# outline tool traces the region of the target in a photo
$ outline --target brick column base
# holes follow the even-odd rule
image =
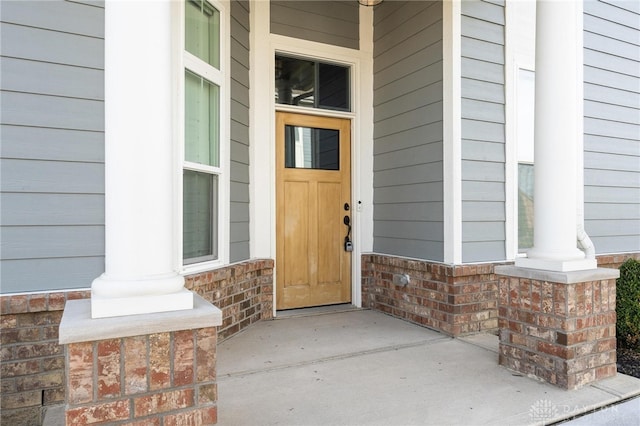
[[[88,300],[80,301],[86,305],[67,305],[61,324],[61,343],[65,344],[65,364],[67,388],[66,425],[105,423],[113,425],[211,425],[217,422],[216,348],[217,330],[214,323],[221,323],[221,312],[196,295],[197,306],[194,310],[89,320],[78,315],[88,310]],[[88,338],[80,328],[87,327],[96,338]]]
[[[588,271],[562,272],[541,271],[510,266],[495,267],[499,278],[499,324],[500,330],[499,363],[508,368],[540,379],[565,389],[575,389],[616,374],[616,339],[615,284],[620,271],[602,268]]]

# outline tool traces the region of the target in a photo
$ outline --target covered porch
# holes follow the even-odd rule
[[[599,410],[574,422],[589,420],[589,424],[632,424],[640,409],[640,379],[620,374],[570,392],[498,366],[498,338],[491,333],[455,338],[370,310],[356,309],[345,305],[339,308],[321,308],[281,313],[276,320],[261,322],[220,344],[217,350],[219,425],[279,425],[439,424],[549,424]],[[603,415],[606,422],[596,417]]]

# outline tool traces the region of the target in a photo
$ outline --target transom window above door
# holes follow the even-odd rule
[[[351,111],[349,92],[350,94],[349,67],[305,59],[276,55],[275,60],[275,99],[278,104],[292,105],[305,107],[345,111]]]

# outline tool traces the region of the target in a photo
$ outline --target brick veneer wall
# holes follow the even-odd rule
[[[89,298],[90,291],[73,291],[71,292],[57,292],[26,295],[6,295],[0,296],[1,317],[0,322],[1,353],[0,364],[0,387],[1,391],[0,416],[0,425],[39,425],[43,419],[43,407],[63,403],[65,398],[64,363],[63,349],[58,343],[58,330],[66,300]]]
[[[223,323],[218,329],[218,334],[220,341],[227,339],[250,325],[262,319],[269,319],[273,317],[273,260],[264,259],[243,262],[213,271],[192,275],[186,277],[185,287],[195,292],[223,311]]]
[[[592,281],[573,283],[560,283],[527,278],[501,276],[499,291],[500,339],[499,352],[499,363],[511,369],[540,378],[550,383],[566,389],[574,389],[584,385],[616,374],[616,279],[596,279]]]
[[[67,349],[68,363],[68,388],[66,416],[66,425],[80,425],[106,422],[112,425],[147,425],[151,426],[196,425],[208,425],[217,423],[216,344],[216,327],[204,328],[69,344]]]
[[[628,253],[624,254],[605,255],[597,256],[598,267],[605,268],[617,269],[627,260],[631,258],[635,259],[640,261],[640,253]]]
[[[498,327],[498,279],[494,273],[494,266],[506,263],[492,263],[454,266],[445,264],[378,254],[364,254],[362,258],[362,307],[368,307],[425,326],[436,329],[454,336],[483,331],[495,331]],[[630,258],[640,259],[640,253],[623,253],[611,255],[602,255],[597,257],[599,267],[617,269],[626,260]],[[393,285],[393,273],[408,274],[411,278],[411,283],[405,287]]]
[[[439,330],[449,335],[456,336],[476,332],[498,330],[498,281],[493,272],[494,264],[485,264],[452,266],[427,261],[415,260],[376,254],[362,255],[362,302],[364,306],[422,325]],[[405,287],[393,284],[393,274],[408,274],[411,282]]]
[[[58,330],[66,300],[90,298],[90,291],[69,291],[24,295],[0,295],[0,337],[1,341],[0,364],[0,425],[41,425],[44,407],[64,403],[65,397],[64,357],[62,348],[58,343]],[[258,320],[272,318],[273,298],[273,260],[253,260],[207,272],[186,277],[185,286],[198,293],[223,311],[223,325],[219,328],[218,339],[223,340]]]

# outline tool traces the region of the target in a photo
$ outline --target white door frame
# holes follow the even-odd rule
[[[275,110],[349,118],[352,123],[352,201],[352,211],[354,248],[352,262],[352,304],[358,307],[362,306],[361,293],[361,254],[373,251],[373,44],[373,13],[371,8],[360,7],[360,50],[351,49],[277,35],[269,33],[269,1],[251,0],[250,99],[251,103],[250,120],[250,252],[252,258],[276,258],[276,213],[275,162]],[[351,69],[351,90],[352,112],[338,112],[280,105],[275,105],[274,66],[276,52],[289,54],[348,65]],[[278,271],[274,270],[274,283]],[[273,296],[275,302],[275,283]]]

